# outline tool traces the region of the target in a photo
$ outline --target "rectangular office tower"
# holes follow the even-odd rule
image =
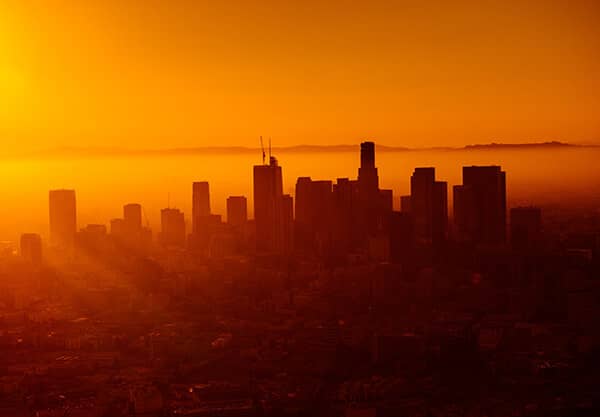
[[[42,260],[42,245],[41,238],[39,234],[31,233],[26,233],[21,235],[20,243],[20,247],[21,255],[26,261],[32,264],[37,265],[41,264]]]
[[[247,201],[246,197],[242,196],[231,196],[227,198],[227,223],[231,226],[240,226],[246,224],[247,220]]]
[[[314,181],[309,177],[299,177],[296,184],[295,199],[295,213],[296,219],[294,231],[295,231],[295,241],[302,249],[319,253],[323,253],[331,244],[333,231],[334,199],[331,181]]]
[[[63,189],[59,190],[51,190],[49,193],[49,214],[50,240],[53,245],[69,248],[73,246],[76,233],[77,224],[76,215],[76,199],[74,190],[68,190]]]
[[[168,247],[169,246],[184,247],[186,239],[184,214],[179,209],[171,208],[166,208],[161,210],[161,229],[160,240],[161,244]]]
[[[463,168],[463,184],[454,186],[454,218],[458,240],[475,244],[494,245],[506,243],[506,184],[505,173],[500,166],[470,166]]]
[[[192,234],[198,234],[203,230],[208,222],[208,218],[211,214],[210,205],[210,198],[209,183],[205,181],[200,182],[194,182],[192,186],[193,190],[192,197]]]
[[[415,236],[418,243],[425,244],[439,244],[445,241],[447,236],[447,182],[435,181],[435,168],[431,167],[425,168],[416,168],[411,177],[411,182],[410,209],[414,220]]]
[[[282,170],[275,157],[270,157],[269,164],[258,165],[253,168],[254,182],[254,211],[256,231],[256,247],[259,252],[285,253],[289,248],[289,237],[286,231],[291,230],[291,226],[285,223],[289,221],[290,197],[286,196],[284,200],[282,177]]]
[[[124,221],[123,225],[128,232],[135,233],[140,231],[142,227],[142,208],[140,204],[132,203],[124,206],[123,209],[123,221]]]

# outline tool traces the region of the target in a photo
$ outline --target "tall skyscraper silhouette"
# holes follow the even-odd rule
[[[254,212],[256,232],[257,251],[264,252],[283,253],[288,248],[286,230],[291,229],[291,225],[287,225],[289,205],[288,196],[285,201],[286,205],[284,207],[284,199],[282,179],[282,170],[275,157],[270,157],[268,164],[254,166]]]
[[[227,198],[227,223],[231,226],[240,226],[246,224],[248,218],[247,215],[247,201],[246,197],[242,196],[231,196]]]
[[[73,246],[77,229],[76,206],[75,190],[60,189],[62,190],[51,190],[49,193],[49,212],[50,240],[53,245],[61,246],[67,248]]]
[[[41,238],[39,234],[31,233],[26,233],[21,235],[20,244],[20,248],[21,256],[27,261],[35,265],[41,264],[42,258],[42,243]]]
[[[504,243],[506,239],[506,185],[505,172],[498,166],[469,166],[463,168],[463,184],[454,186],[454,217],[458,240],[476,244],[495,245]]]
[[[186,237],[185,228],[185,222],[184,213],[178,209],[172,208],[166,208],[161,210],[161,227],[160,242],[165,246],[176,246],[181,247],[185,246]]]
[[[129,232],[134,233],[139,231],[142,227],[142,208],[140,204],[134,203],[126,204],[123,208],[123,214],[124,226]]]
[[[295,234],[296,242],[304,249],[313,249],[320,253],[329,248],[331,244],[334,223],[333,221],[334,199],[331,181],[314,181],[309,177],[299,177],[296,184],[296,193],[295,214],[296,218],[295,227]]]
[[[447,183],[435,181],[435,168],[431,167],[425,168],[415,168],[411,178],[410,208],[414,223],[414,232],[417,241],[422,244],[435,244],[440,243],[446,240],[447,232]]]
[[[210,203],[210,198],[209,183],[205,181],[200,182],[194,182],[192,186],[192,234],[200,234],[204,228],[205,229],[208,222],[208,218],[211,214]]]

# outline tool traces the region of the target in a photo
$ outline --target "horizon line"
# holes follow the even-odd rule
[[[195,155],[204,153],[209,154],[242,154],[262,151],[260,147],[233,146],[206,146],[159,148],[132,148],[92,146],[61,146],[53,148],[18,153],[11,155],[4,155],[3,159],[33,159],[50,157],[74,157],[149,156]],[[504,143],[500,142],[478,143],[459,146],[441,146],[413,147],[379,144],[375,143],[376,149],[381,152],[411,152],[434,151],[461,151],[509,149],[513,150],[537,148],[593,148],[600,147],[600,144],[580,144],[553,140],[551,141],[527,142],[520,143],[508,142]],[[289,152],[303,153],[352,152],[358,150],[360,143],[354,144],[321,145],[303,144],[273,147],[271,151],[284,153]]]

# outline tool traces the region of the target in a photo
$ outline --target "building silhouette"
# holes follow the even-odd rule
[[[334,198],[332,185],[332,181],[314,181],[309,177],[299,177],[296,184],[295,199],[295,241],[300,249],[313,250],[322,253],[330,248],[332,239],[333,230]]]
[[[247,201],[246,197],[242,196],[231,196],[227,198],[227,221],[228,225],[235,227],[245,225],[248,219],[247,208]]]
[[[493,245],[503,244],[506,240],[506,185],[505,172],[498,166],[469,166],[463,168],[463,184],[454,186],[454,218],[457,236],[457,240],[474,244]]]
[[[60,247],[69,248],[73,246],[75,237],[77,230],[76,203],[75,190],[70,190],[63,189],[59,190],[51,190],[49,193],[49,214],[50,240],[52,244]]]
[[[142,208],[140,204],[134,203],[130,203],[123,206],[123,214],[124,226],[127,231],[131,233],[138,233],[142,228]]]
[[[208,218],[211,214],[210,203],[210,196],[209,183],[205,181],[200,182],[193,182],[192,187],[192,234],[200,234],[205,229],[208,222]]]
[[[358,225],[358,218],[361,214],[359,210],[358,184],[356,180],[351,180],[347,178],[338,178],[333,186],[333,211],[334,213],[332,221],[333,229],[333,250],[338,254],[342,254],[347,252],[360,246],[362,236]]]
[[[39,234],[31,233],[26,233],[21,235],[20,242],[20,248],[21,256],[28,262],[32,264],[37,265],[41,264],[42,260],[42,243],[41,238]]]
[[[165,246],[185,247],[186,237],[184,213],[175,208],[166,208],[161,210],[161,224],[160,243]]]
[[[286,224],[291,221],[289,210],[291,209],[293,217],[293,205],[290,206],[291,196],[283,197],[282,170],[278,164],[276,158],[271,156],[268,164],[256,165],[253,170],[254,178],[254,212],[256,232],[256,247],[258,252],[284,253],[291,248],[291,234],[292,224]]]
[[[439,244],[445,242],[447,235],[447,182],[436,181],[435,176],[435,168],[431,167],[424,168],[415,168],[411,178],[410,211],[413,217],[415,238],[420,244]]]

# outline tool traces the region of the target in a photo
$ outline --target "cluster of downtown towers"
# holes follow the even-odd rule
[[[227,223],[222,222],[220,215],[211,214],[209,186],[208,182],[193,182],[192,205],[192,232],[187,236],[184,215],[179,209],[169,208],[161,209],[161,229],[157,242],[166,247],[187,247],[191,249],[206,250],[215,242],[215,237],[226,235],[250,238],[252,252],[288,255],[294,252],[319,255],[359,253],[367,253],[376,258],[398,260],[410,255],[410,248],[417,246],[441,246],[449,239],[447,183],[435,179],[435,167],[415,168],[410,184],[410,195],[401,197],[401,211],[394,211],[392,190],[380,189],[378,171],[375,162],[375,143],[363,142],[360,147],[360,166],[357,179],[339,178],[335,182],[313,180],[309,177],[299,177],[296,184],[295,199],[283,192],[282,169],[274,156],[254,167],[253,180],[254,221],[248,221],[246,197],[236,196],[227,198]],[[499,166],[463,166],[463,185],[453,186],[454,224],[451,236],[457,241],[488,245],[503,244],[506,239],[506,187],[505,174]],[[69,246],[75,243],[77,231],[75,190],[52,190],[49,195],[50,239],[54,246]],[[110,220],[110,234],[139,242],[151,242],[151,231],[142,225],[142,207],[138,204],[126,204],[123,218]],[[106,225],[89,225],[78,233],[107,234]],[[30,235],[23,235],[21,244],[27,246],[37,239]]]

